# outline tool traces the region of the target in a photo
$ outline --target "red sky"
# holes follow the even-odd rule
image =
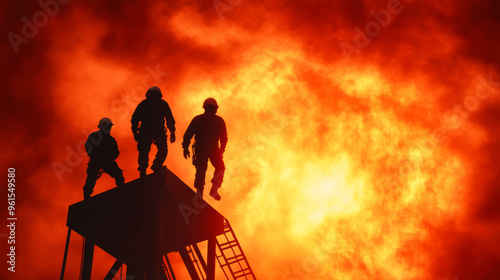
[[[68,205],[81,201],[87,158],[79,153],[83,142],[102,116],[110,117],[115,124],[112,131],[121,152],[118,162],[127,181],[137,178],[137,152],[130,128],[130,116],[149,86],[159,85],[177,120],[177,139],[181,138],[192,117],[202,112],[201,104],[206,97],[215,97],[220,105],[219,113],[227,122],[229,138],[225,159],[227,167],[221,202],[208,201],[230,220],[259,279],[500,279],[500,174],[499,170],[500,64],[500,3],[491,0],[401,1],[252,1],[248,0],[192,1],[40,1],[51,4],[46,10],[36,1],[2,1],[1,31],[5,38],[1,47],[2,110],[1,165],[5,177],[10,166],[16,168],[16,273],[7,272],[6,226],[0,231],[1,279],[55,279],[59,277],[67,229],[65,225]],[[166,165],[190,186],[194,180],[194,167],[182,157],[181,140],[170,145]],[[81,237],[73,234],[66,279],[76,279],[79,269]],[[114,259],[98,250],[93,274],[98,280],[111,267]],[[104,176],[97,182],[95,193],[115,187],[112,179]],[[7,185],[3,186],[1,208],[3,223],[7,224]]]

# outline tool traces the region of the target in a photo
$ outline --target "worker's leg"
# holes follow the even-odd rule
[[[107,173],[113,178],[114,178],[117,186],[122,186],[125,184],[124,181],[123,172],[118,166],[116,162],[117,161],[111,161],[103,165],[103,170]]]
[[[210,196],[217,200],[218,200],[222,199],[218,193],[218,189],[220,188],[223,181],[225,166],[223,160],[222,154],[217,150],[210,155],[210,160],[215,169],[213,177],[211,181],[212,183],[212,187],[210,192]]]
[[[195,166],[196,170],[194,186],[197,190],[198,192],[202,193],[204,188],[205,182],[205,176],[207,168],[208,160],[208,156],[205,154],[198,154],[196,155]]]
[[[100,165],[95,161],[90,160],[88,164],[87,171],[87,176],[85,184],[83,188],[84,194],[84,198],[86,199],[91,197],[89,196],[93,193],[93,189],[96,183],[97,178],[100,170]]]
[[[146,170],[149,165],[149,157],[148,157],[151,147],[152,141],[150,138],[146,137],[140,137],[138,142],[137,144],[137,148],[139,152],[138,162],[139,166],[138,169],[141,173],[144,172],[144,176],[146,171]]]
[[[155,171],[159,170],[163,165],[167,156],[168,150],[166,133],[162,132],[155,137],[154,142],[156,144],[157,148],[157,153],[151,167],[152,170]]]
[[[211,162],[215,169],[213,177],[211,181],[213,185],[213,187],[220,188],[223,181],[224,174],[225,170],[225,167],[222,155],[219,151],[212,153],[209,158]]]

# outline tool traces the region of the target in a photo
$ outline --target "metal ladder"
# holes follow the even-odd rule
[[[160,278],[163,280],[176,280],[172,267],[167,255],[165,253],[162,258],[162,272],[164,272],[160,274]]]
[[[217,260],[227,279],[245,279],[256,280],[256,278],[242,249],[228,221],[225,218],[224,223],[224,233],[216,237],[216,244],[220,255],[216,255]],[[232,278],[228,278],[230,274]]]

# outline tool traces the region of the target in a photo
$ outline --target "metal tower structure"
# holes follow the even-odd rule
[[[112,189],[69,206],[67,222],[68,232],[60,280],[64,279],[65,268],[71,234],[72,230],[84,237],[84,245],[80,280],[91,280],[91,275],[94,246],[97,246],[115,258],[116,262],[110,269],[104,280],[111,280],[122,265],[127,264],[127,276],[134,276],[134,280],[176,280],[175,275],[167,255],[172,252],[178,252],[192,280],[215,280],[216,260],[219,264],[227,279],[256,279],[247,259],[228,221],[217,211],[201,198],[168,169],[164,168],[160,171],[130,182],[121,187]],[[206,261],[197,244],[207,240]]]

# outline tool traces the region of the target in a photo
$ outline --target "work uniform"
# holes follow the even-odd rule
[[[123,171],[120,169],[115,161],[119,154],[116,140],[108,133],[104,133],[101,131],[97,131],[90,134],[85,144],[86,151],[90,158],[88,163],[87,172],[87,178],[84,187],[84,197],[90,197],[97,180],[100,176],[101,169],[115,179],[117,186],[122,186],[124,183]]]
[[[166,158],[168,152],[166,131],[165,126],[165,119],[171,134],[175,134],[175,121],[168,103],[162,99],[160,95],[155,95],[153,94],[149,96],[138,105],[132,116],[131,122],[133,132],[138,131],[138,134],[134,136],[137,142],[137,148],[139,152],[138,162],[139,166],[138,170],[145,172],[149,164],[149,158],[148,156],[151,149],[151,144],[154,143],[157,147],[157,153],[152,165],[153,170],[162,166]]]
[[[226,126],[224,120],[218,115],[208,113],[204,113],[193,118],[184,135],[182,144],[185,149],[189,147],[191,139],[194,136],[195,141],[193,145],[194,152],[193,155],[193,164],[195,165],[196,171],[194,187],[199,191],[203,191],[205,183],[205,176],[209,159],[215,169],[214,175],[212,182],[217,188],[221,186],[223,179],[225,167],[223,160],[223,155],[228,140]]]

